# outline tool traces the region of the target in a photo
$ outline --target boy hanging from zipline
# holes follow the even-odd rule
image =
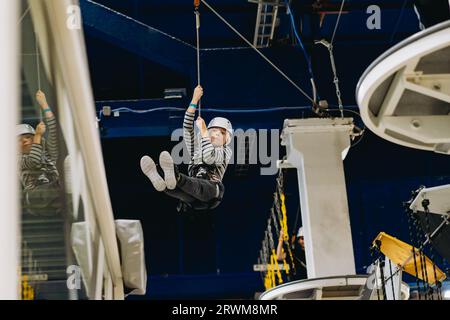
[[[22,187],[22,206],[25,212],[37,216],[49,216],[59,214],[62,210],[60,194],[61,190],[59,174],[56,166],[58,158],[58,146],[56,118],[50,108],[45,95],[40,89],[36,94],[36,99],[44,116],[45,121],[40,121],[35,130],[30,124],[21,124],[17,125],[17,133],[20,155],[19,159],[20,175],[20,179]],[[43,136],[48,129],[48,134],[46,138]]]
[[[185,113],[183,125],[183,137],[191,160],[188,167],[188,175],[179,172],[169,152],[163,150],[159,157],[159,166],[148,156],[143,156],[140,163],[142,171],[150,180],[156,190],[180,200],[179,210],[190,208],[201,210],[212,209],[218,206],[223,199],[224,189],[222,179],[232,155],[232,151],[229,145],[232,139],[233,131],[231,123],[228,119],[220,117],[213,118],[207,128],[204,120],[199,115],[195,123],[199,131],[195,135],[194,124],[194,116],[203,93],[203,88],[199,85],[195,88],[192,100]]]

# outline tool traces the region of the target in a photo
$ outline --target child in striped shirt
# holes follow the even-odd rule
[[[204,120],[199,116],[195,122],[199,130],[198,135],[194,134],[194,118],[197,105],[203,94],[202,86],[196,86],[191,103],[186,111],[183,124],[183,137],[191,160],[188,167],[188,176],[179,172],[169,152],[163,151],[159,158],[159,166],[148,156],[141,157],[141,168],[143,172],[150,180],[157,191],[163,191],[170,196],[181,200],[178,209],[192,208],[198,210],[212,209],[218,206],[222,200],[224,192],[224,187],[222,183],[222,179],[232,155],[232,151],[229,145],[232,139],[233,131],[230,121],[221,117],[213,118],[207,128]]]
[[[17,132],[20,154],[19,159],[20,177],[23,193],[23,199],[22,204],[26,212],[36,215],[53,215],[59,211],[61,206],[60,197],[59,176],[56,164],[58,156],[58,148],[57,139],[56,120],[47,102],[45,94],[39,90],[36,94],[36,99],[45,117],[45,122],[40,122],[35,129],[28,124],[23,124],[17,125]],[[43,137],[48,128],[48,133],[47,140]]]

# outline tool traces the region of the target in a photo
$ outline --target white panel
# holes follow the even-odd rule
[[[315,119],[285,120],[282,136],[283,140],[282,144],[287,146],[287,161],[297,169],[302,218],[305,240],[305,248],[308,279],[324,277],[355,274],[355,269],[352,239],[348,209],[347,197],[342,157],[342,151],[348,148],[350,144],[350,136],[353,126],[351,117],[343,119]]]
[[[2,177],[0,185],[0,280],[0,300],[19,299],[19,241],[20,237],[19,224],[19,195],[17,157],[18,153],[16,132],[15,127],[18,122],[19,98],[19,38],[18,26],[20,1],[4,1],[0,2],[0,68],[1,72],[0,81],[0,92],[2,96],[2,125],[0,125],[0,146],[2,153],[0,160],[0,177]]]
[[[422,74],[421,70],[415,70],[419,60],[430,54],[450,46],[450,22],[444,22],[416,34],[400,43],[374,62],[360,79],[357,89],[356,96],[362,119],[368,128],[381,137],[394,143],[413,148],[437,152],[450,155],[450,151],[447,147],[447,142],[450,137],[447,130],[440,130],[430,125],[418,129],[413,126],[405,126],[401,124],[397,129],[393,117],[399,105],[403,91],[407,89],[424,96],[431,101],[435,99],[450,103],[449,89],[450,91],[449,74]],[[377,115],[372,113],[369,107],[376,91],[380,86],[385,85],[385,81],[391,76],[395,76],[392,81]],[[423,117],[427,117],[431,115],[439,115],[444,116],[446,109],[433,114],[435,110],[423,105],[424,115],[414,115],[418,122]],[[410,116],[404,111],[402,107],[402,116]],[[449,121],[450,115],[445,115]]]

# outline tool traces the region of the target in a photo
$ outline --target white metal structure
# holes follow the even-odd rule
[[[81,27],[81,18],[79,11],[78,1],[72,0],[29,1],[34,26],[39,36],[39,45],[46,73],[55,75],[51,80],[56,89],[59,112],[59,119],[69,153],[69,165],[71,170],[73,210],[74,214],[78,212],[79,206],[83,206],[87,229],[87,244],[86,251],[89,258],[92,290],[88,292],[89,298],[96,299],[108,298],[123,299],[124,293],[123,282],[113,214],[108,189],[98,130],[96,126],[95,108],[88,68],[83,31]]]
[[[308,279],[355,274],[355,266],[344,173],[343,164],[343,156],[350,145],[350,136],[354,126],[352,118],[324,119],[311,118],[309,119],[285,119],[282,135],[282,145],[286,146],[288,163],[297,169],[304,237]]]
[[[88,280],[93,288],[87,292],[89,299],[124,299],[124,287],[114,220],[108,189],[98,130],[97,131],[94,101],[90,80],[78,1],[72,0],[29,0],[29,6],[35,32],[38,36],[38,45],[41,59],[43,63],[42,74],[48,79],[56,95],[58,122],[63,132],[63,138],[67,148],[68,155],[64,162],[66,169],[66,192],[70,193],[73,205],[72,212],[75,220],[81,209],[87,226],[85,251],[88,261]],[[3,123],[0,129],[2,153],[0,171],[2,178],[0,185],[0,299],[19,299],[20,275],[19,257],[21,236],[19,231],[20,221],[17,157],[18,156],[16,130],[20,105],[19,97],[20,53],[19,13],[20,1],[0,1],[0,41],[2,45],[0,52],[0,68],[2,72],[0,79],[0,90],[3,94]]]
[[[295,281],[280,285],[265,292],[258,298],[261,300],[363,300],[368,299],[377,300],[376,286],[370,286],[374,284],[369,275],[352,275],[346,276],[331,277],[303,280]],[[401,300],[409,300],[409,288],[405,283],[401,283]]]
[[[410,204],[409,208],[413,213],[418,213],[418,217],[422,219],[422,227],[428,235],[423,245],[431,243],[443,258],[449,259],[450,255],[449,246],[448,246],[450,239],[449,229],[450,223],[450,185],[444,185],[440,186],[427,188],[422,188]],[[412,255],[408,258],[412,260]],[[425,199],[427,203],[423,203]],[[427,213],[431,214],[428,217]]]
[[[253,45],[258,48],[268,47],[273,38],[275,29],[277,25],[278,11],[279,7],[283,5],[279,0],[248,0],[249,2],[258,3],[257,11],[255,29],[254,36]]]
[[[20,239],[19,224],[19,192],[16,155],[17,151],[16,124],[18,120],[19,92],[19,35],[17,22],[19,18],[19,1],[0,1],[0,42],[2,46],[0,53],[0,69],[2,73],[0,80],[0,91],[2,95],[2,124],[0,128],[0,142],[2,153],[0,164],[0,175],[2,179],[0,187],[0,300],[10,300],[19,298],[19,243]]]
[[[409,300],[409,286],[408,289],[408,293],[405,297],[405,295],[401,293],[404,292],[403,288],[405,285],[402,286],[402,276],[403,272],[401,268],[390,261],[390,259],[386,256],[385,258],[383,274],[385,278],[385,286],[386,300],[401,300],[403,295],[403,300]],[[376,283],[378,288],[382,287],[381,283],[382,281],[381,276],[381,272],[377,271],[377,281]],[[377,267],[380,268],[380,266]]]
[[[450,154],[450,21],[446,21],[416,34],[393,47],[373,62],[360,79],[356,92],[357,101],[363,121],[369,129],[384,139],[404,146],[446,154]]]
[[[445,216],[449,216],[450,210],[450,185],[443,185],[438,187],[426,188],[422,189],[418,194],[411,204],[410,209],[414,212],[420,211],[424,211],[422,204],[422,200],[427,199],[429,200],[429,212],[432,214],[436,214]]]

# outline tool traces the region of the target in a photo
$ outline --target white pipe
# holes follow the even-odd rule
[[[18,24],[20,1],[0,1],[0,41],[1,45],[0,56],[0,69],[2,73],[0,77],[0,93],[2,97],[2,123],[0,127],[0,148],[2,152],[0,159],[0,175],[1,179],[0,188],[0,300],[13,300],[19,298],[19,241],[20,237],[19,222],[19,208],[18,203],[19,195],[17,157],[17,140],[15,127],[18,121],[19,101],[19,56],[20,36]]]
[[[104,281],[105,259],[105,253],[103,243],[101,239],[98,239],[98,243],[96,255],[96,261],[95,282],[95,294],[94,299],[97,300],[102,300],[103,289]]]
[[[41,50],[47,69],[52,69],[58,72],[58,78],[62,83],[64,90],[61,94],[66,94],[71,108],[76,137],[82,157],[83,165],[86,176],[87,192],[91,197],[96,223],[90,226],[97,225],[104,245],[107,266],[110,270],[114,288],[114,299],[124,299],[123,282],[113,214],[104,167],[99,135],[96,125],[96,118],[94,100],[90,80],[83,31],[80,23],[72,24],[82,17],[73,16],[79,12],[78,0],[48,0],[46,1],[34,1],[30,3],[33,19],[36,15],[38,21],[49,19],[46,33],[51,37],[40,37]],[[45,51],[45,46],[56,46],[52,52],[52,60],[50,65],[49,50]]]
[[[68,29],[67,22],[69,17],[67,9],[76,4],[76,1],[66,0],[50,0],[46,2],[48,14],[51,20],[50,26],[57,48],[56,52],[60,70],[64,71],[61,75],[69,97],[77,130],[76,132],[85,165],[89,192],[91,194],[98,225],[104,246],[107,264],[110,270],[115,292],[114,299],[123,299],[123,282],[112,207],[109,194],[101,148],[99,132],[96,128],[96,119],[95,108],[86,55],[84,37],[82,29]]]

